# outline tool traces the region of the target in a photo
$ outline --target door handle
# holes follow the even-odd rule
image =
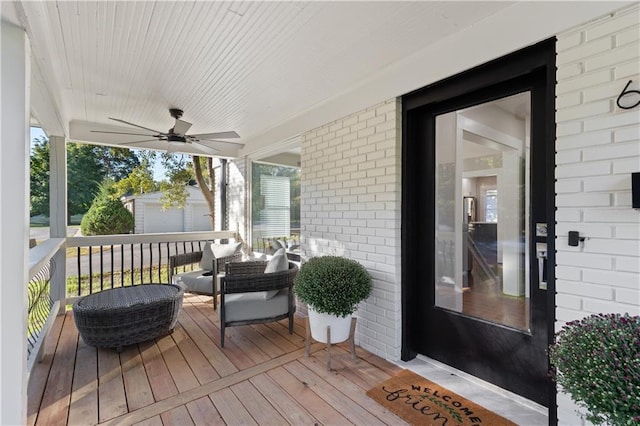
[[[536,255],[538,262],[538,288],[541,290],[547,290],[547,252],[546,243],[537,243]]]

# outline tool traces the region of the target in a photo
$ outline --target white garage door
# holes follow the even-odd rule
[[[212,231],[211,226],[208,206],[206,204],[202,205],[197,205],[193,204],[193,231]]]
[[[160,204],[145,204],[144,215],[144,233],[180,232],[184,231],[184,210],[182,209],[174,208],[163,210]]]

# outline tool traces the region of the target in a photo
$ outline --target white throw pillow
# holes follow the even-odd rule
[[[217,259],[231,256],[236,253],[240,251],[242,243],[238,242],[236,243],[220,244],[212,243],[211,246],[213,256]]]
[[[269,261],[265,269],[264,273],[273,273],[277,272],[286,271],[289,269],[289,265],[285,250],[286,249],[282,248],[277,251]],[[278,290],[264,291],[264,297],[266,301],[274,297],[280,291]]]
[[[276,252],[266,265],[264,273],[272,273],[277,272],[284,271],[288,270],[288,262],[285,250],[282,248]]]
[[[208,271],[212,270],[214,255],[212,251],[211,244],[207,242],[204,247],[202,251],[202,257],[199,264],[200,269]]]

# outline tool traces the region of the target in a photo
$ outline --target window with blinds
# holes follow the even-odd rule
[[[252,242],[254,251],[266,251],[269,241],[277,239],[288,239],[293,235],[299,234],[300,202],[300,169],[298,168],[254,162],[252,166]]]

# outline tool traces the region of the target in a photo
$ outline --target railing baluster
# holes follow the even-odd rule
[[[158,281],[159,283],[162,282],[161,277],[162,256],[161,243],[159,242],[157,243],[159,255],[158,274]]]
[[[141,243],[139,246],[140,246],[140,283],[143,283],[144,281],[144,272],[143,253],[143,245],[145,245]]]
[[[93,293],[93,276],[92,253],[92,246],[88,246],[89,254],[89,294]]]
[[[133,285],[134,281],[134,244],[131,244],[130,246],[131,260],[130,264],[131,268],[130,267],[131,273],[131,285]]]
[[[120,273],[121,287],[124,287],[124,271],[125,273],[124,264],[124,254],[125,248],[124,244],[121,244],[120,246],[121,258],[121,266]]]
[[[103,289],[104,276],[104,254],[103,245],[100,245],[100,286],[101,292],[104,288]]]
[[[149,282],[152,283],[153,281],[152,273],[153,269],[153,243],[149,243]]]
[[[111,284],[111,288],[114,288],[114,248],[113,243],[110,247],[111,253],[110,252],[111,268],[111,276],[110,280]]]
[[[77,296],[81,296],[81,247],[77,247],[77,283],[78,285]]]

